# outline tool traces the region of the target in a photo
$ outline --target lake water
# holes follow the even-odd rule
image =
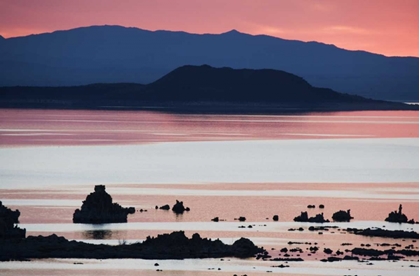
[[[419,113],[415,111],[382,111],[317,113],[290,115],[177,115],[147,112],[73,111],[43,110],[0,110],[0,198],[5,206],[21,211],[20,222],[29,235],[47,235],[54,233],[73,239],[96,243],[114,243],[142,241],[148,236],[184,229],[188,237],[197,231],[202,237],[219,238],[228,244],[240,237],[246,237],[269,250],[271,256],[277,256],[280,248],[289,247],[288,242],[317,242],[319,246],[342,250],[369,244],[398,242],[403,246],[412,245],[418,250],[418,241],[363,237],[343,233],[339,230],[326,232],[322,235],[306,230],[312,224],[292,222],[294,217],[307,210],[310,216],[323,212],[325,217],[330,219],[334,211],[350,209],[355,219],[348,223],[329,223],[344,229],[348,227],[365,228],[374,226],[388,229],[419,230],[417,225],[384,223],[388,213],[403,205],[403,212],[410,218],[419,219]],[[264,275],[267,271],[287,275],[418,275],[418,257],[398,262],[374,261],[372,265],[350,261],[334,263],[325,263],[318,261],[327,256],[321,250],[299,263],[289,263],[287,268],[272,268],[276,263],[250,259],[159,261],[162,272],[156,272],[153,260],[44,260],[0,263],[0,275],[97,275],[155,275]],[[148,211],[129,215],[128,224],[83,225],[72,223],[72,215],[96,184],[104,184],[116,203]],[[173,204],[177,198],[192,210],[178,217],[169,211],[155,210],[156,205]],[[307,209],[307,204],[325,204],[325,209]],[[233,219],[245,215],[247,222],[239,222]],[[224,220],[216,224],[210,220],[217,216]],[[271,221],[274,214],[279,216],[279,222]],[[304,231],[287,231],[302,226]],[[344,241],[353,246],[341,246]],[[84,265],[73,265],[80,261]]]

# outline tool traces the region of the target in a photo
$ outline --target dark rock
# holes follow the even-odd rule
[[[159,209],[164,210],[170,210],[170,206],[167,204],[165,205],[164,205],[160,207],[159,208]]]
[[[1,201],[0,202],[0,240],[3,239],[21,239],[25,238],[26,233],[26,229],[22,229],[16,226],[15,224],[19,223],[18,217],[19,219],[20,214],[19,210],[12,211],[11,209],[3,205]]]
[[[301,261],[305,261],[301,258],[274,258],[270,260],[273,261],[299,261],[297,262]]]
[[[280,251],[280,252],[287,253],[288,251],[288,249],[286,248],[282,248]]]
[[[315,205],[308,205],[307,208],[315,208]]]
[[[327,254],[332,254],[333,251],[332,250],[328,248],[324,248],[323,252]]]
[[[218,222],[219,221],[219,217],[214,217],[216,218],[211,219],[211,221]]]
[[[246,218],[241,216],[241,217],[238,218],[238,220],[242,222],[246,221]]]
[[[4,241],[0,240],[0,260],[8,259],[41,258],[93,258],[98,259],[119,258],[167,259],[202,258],[214,258],[231,257],[246,258],[255,256],[257,254],[265,252],[265,250],[256,246],[248,239],[242,238],[234,242],[233,245],[227,245],[218,240],[211,240],[203,238],[196,234],[190,239],[185,236],[183,231],[160,235],[155,238],[148,237],[143,243],[125,244],[114,246],[101,244],[97,245],[74,241],[70,241],[64,238],[53,235],[46,237],[41,236],[35,237],[31,236],[18,242]]]
[[[315,246],[311,247],[309,249],[311,253],[314,253],[319,250],[319,247]]]
[[[276,267],[280,268],[291,267],[287,265],[280,264],[279,266],[273,266],[271,267]]]
[[[105,191],[105,185],[95,185],[95,191],[87,196],[85,202],[84,200],[81,209],[76,209],[73,215],[73,223],[90,223],[94,224],[99,223],[122,223],[127,222],[127,215],[135,212],[135,209],[133,207],[127,208],[123,208],[117,203],[113,203],[112,197]]]
[[[305,210],[304,212],[301,212],[301,215],[294,218],[294,221],[299,222],[308,222],[308,214]]]
[[[406,256],[418,256],[419,252],[420,251],[414,250],[406,250],[408,249],[396,250],[392,249],[386,250],[382,250],[363,248],[355,248],[351,250],[352,254],[356,255],[369,256],[373,256],[375,257],[383,255],[387,255],[387,256],[391,255],[398,254]]]
[[[321,259],[322,262],[330,262],[341,261],[342,259],[338,257],[329,257],[326,259]]]
[[[398,211],[394,211],[388,214],[388,217],[384,220],[388,222],[401,223],[406,223],[415,224],[415,223],[414,219],[408,220],[406,215],[402,213],[402,206],[400,203]]]
[[[419,239],[419,233],[413,231],[393,230],[386,230],[378,228],[373,229],[369,228],[364,229],[348,228],[347,227],[346,231],[357,235],[370,236],[383,237],[396,238],[400,238]]]
[[[334,221],[343,222],[349,222],[349,221],[354,218],[350,215],[350,210],[345,211],[341,210],[339,211],[334,213],[332,217],[332,218]]]
[[[321,209],[325,208],[326,207],[322,204],[320,204],[319,207]]]
[[[357,260],[358,262],[359,258],[360,257],[355,256],[344,256],[343,260]]]
[[[278,215],[274,215],[273,217],[273,221],[278,221],[279,219]]]
[[[324,213],[318,214],[314,217],[308,217],[308,213],[305,211],[306,212],[301,212],[301,215],[297,217],[294,218],[294,221],[299,222],[311,222],[320,223],[329,222],[329,220],[325,220],[323,214]]]
[[[290,249],[290,252],[296,252],[303,253],[303,250],[300,248],[297,247],[295,248]]]
[[[176,202],[172,208],[172,211],[176,213],[177,214],[183,214],[185,210],[186,211],[188,211],[191,209],[187,208],[189,207],[185,208],[182,201],[180,201],[176,200]]]

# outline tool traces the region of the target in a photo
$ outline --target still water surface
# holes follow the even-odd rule
[[[418,219],[418,183],[419,179],[418,112],[344,112],[273,116],[215,115],[176,115],[146,112],[0,110],[0,198],[6,206],[22,211],[20,221],[30,235],[57,233],[71,239],[113,244],[140,241],[151,235],[183,229],[188,236],[196,232],[205,237],[220,238],[227,244],[242,236],[252,239],[256,244],[272,250],[274,256],[290,241],[313,241],[334,249],[347,249],[340,246],[343,241],[355,244],[391,242],[380,238],[365,238],[333,231],[321,235],[307,231],[310,224],[292,222],[294,217],[307,210],[311,216],[321,212],[329,219],[334,211],[350,209],[355,219],[350,223],[337,224],[343,228],[350,227],[365,228],[371,226],[418,231],[418,225],[396,225],[383,222],[388,213],[403,203],[403,211],[410,218]],[[263,261],[230,259],[229,263],[216,260],[163,261],[161,266],[165,275],[212,275],[217,272],[207,269],[221,267],[216,275],[231,275],[241,273],[251,275],[261,275],[267,271],[292,275],[344,275],[351,269],[353,274],[366,275],[418,275],[418,267],[409,267],[410,263],[374,262],[373,267],[355,262],[323,263],[318,261],[326,256],[321,252],[303,263],[289,264],[290,268],[271,268]],[[123,268],[126,275],[162,273],[155,271],[154,262],[139,260],[82,260],[84,265],[73,265],[74,260],[45,260],[26,263],[0,263],[0,274],[11,275],[34,273],[41,275],[97,274],[118,275]],[[148,211],[131,215],[127,224],[86,225],[72,224],[72,213],[97,184],[105,184],[114,200],[124,206],[131,206]],[[179,217],[170,212],[154,209],[155,205],[173,204],[176,199],[182,200],[192,211]],[[306,209],[307,204],[325,204],[325,209]],[[233,219],[244,215],[248,220],[243,224]],[[215,215],[226,221],[215,223],[210,221]],[[287,229],[303,227],[304,231],[291,232]],[[273,222],[271,217],[279,214],[279,222]],[[412,241],[398,242],[408,246]],[[237,228],[250,225],[254,228]],[[413,244],[418,249],[418,240]]]

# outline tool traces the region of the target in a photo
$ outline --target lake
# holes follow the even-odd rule
[[[374,227],[419,231],[418,224],[396,224],[384,222],[387,215],[401,204],[408,218],[419,219],[419,111],[371,111],[268,115],[179,115],[151,112],[112,111],[28,110],[4,109],[0,111],[0,200],[8,207],[21,210],[20,226],[27,229],[27,235],[48,235],[54,233],[68,238],[94,243],[120,244],[141,241],[148,237],[183,229],[188,237],[197,231],[202,236],[230,243],[241,237],[247,237],[259,246],[264,246],[274,258],[282,247],[289,247],[288,242],[317,242],[319,246],[341,251],[365,244],[398,243],[403,247],[412,245],[418,251],[419,241],[364,237],[332,230],[321,233],[308,231],[308,227],[315,224],[293,222],[294,217],[306,210],[312,216],[322,212],[330,221],[333,212],[350,209],[354,220],[348,223],[328,223],[332,226],[361,228]],[[0,263],[0,274],[5,275],[95,275],[99,273],[108,275],[136,275],[140,274],[155,275],[265,275],[268,271],[284,275],[397,275],[418,275],[418,256],[399,262],[383,261],[361,262],[351,261],[328,263],[320,262],[326,255],[321,250],[301,262],[289,263],[287,268],[270,267],[281,263],[250,259],[159,260],[161,272],[157,272],[153,260],[66,260],[58,259]],[[97,184],[104,184],[108,193],[121,205],[147,210],[130,215],[126,224],[89,225],[72,223],[72,214]],[[170,211],[155,210],[155,206],[173,205],[178,198],[192,211],[177,216]],[[246,216],[246,223],[234,220],[240,216]],[[217,216],[224,221],[216,223],[210,220]],[[279,215],[279,222],[272,221],[273,215]],[[288,231],[301,226],[305,231]],[[307,209],[308,204],[316,205],[314,209]],[[324,203],[325,209],[317,208]]]

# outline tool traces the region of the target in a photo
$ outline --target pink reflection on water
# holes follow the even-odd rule
[[[419,130],[418,123],[418,111],[370,111],[348,112],[314,113],[298,115],[178,115],[152,112],[132,111],[85,111],[63,110],[8,110],[2,109],[0,113],[0,145],[90,145],[123,144],[182,141],[203,141],[265,139],[314,139],[337,138],[364,138],[418,137]]]
[[[108,185],[107,189],[115,201],[124,206],[134,206],[137,210],[146,208],[147,212],[137,212],[129,217],[129,222],[209,222],[216,216],[231,222],[240,216],[245,216],[248,221],[272,221],[273,215],[279,215],[279,221],[289,222],[302,211],[307,211],[310,216],[323,212],[325,217],[331,219],[332,214],[337,211],[350,209],[353,216],[359,221],[383,221],[391,211],[397,210],[399,203],[403,204],[403,211],[409,219],[413,218],[417,221],[419,217],[418,200],[412,198],[418,194],[418,183],[354,183],[348,184],[326,183],[291,183],[227,184],[217,183],[213,184],[179,185],[145,184]],[[72,216],[74,209],[79,208],[86,196],[82,187],[72,189],[69,187],[62,190],[35,190],[0,190],[0,197],[4,200],[47,200],[56,202],[55,207],[45,206],[8,206],[21,210],[20,222],[25,223],[71,223]],[[190,207],[192,211],[179,216],[170,211],[155,210],[155,206],[161,206],[166,204],[173,205],[177,199],[184,201],[185,206]],[[311,192],[322,191],[323,196],[310,197],[300,196],[289,196],[285,193],[297,190]],[[242,191],[253,191],[264,190],[277,192],[276,196],[243,195]],[[336,193],[331,193],[332,190],[345,193],[354,191],[366,196],[362,198],[355,198],[350,195],[346,197],[336,197]],[[176,191],[186,189],[196,191],[191,195],[175,195]],[[141,194],[142,188],[156,188],[156,194]],[[216,191],[230,191],[232,196],[219,196]],[[408,195],[407,199],[394,199],[397,194]],[[385,193],[390,195],[385,198],[380,198],[376,195]],[[175,192],[173,196],[163,192],[165,189]],[[75,206],[61,205],[64,199],[65,205],[69,201]],[[207,195],[207,191],[212,191],[217,193],[211,196]],[[308,209],[306,205],[315,205],[316,209]],[[318,208],[320,204],[326,205],[323,209]],[[130,192],[118,192],[128,188]]]

